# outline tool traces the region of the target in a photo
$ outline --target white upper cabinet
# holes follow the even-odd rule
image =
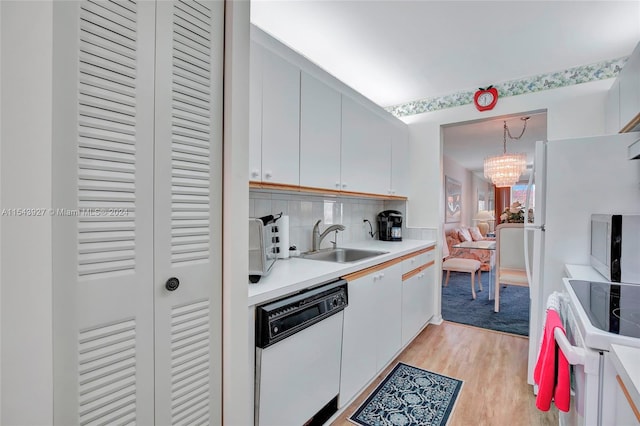
[[[299,151],[300,95],[300,70],[296,67],[279,56],[265,49],[263,53],[262,72],[262,168],[262,182],[299,185]]]
[[[383,194],[389,194],[391,175],[391,129],[382,118],[362,105],[343,95],[342,100],[342,152],[341,185],[343,191]]]
[[[608,133],[640,131],[640,43],[638,43],[609,91],[605,100],[605,131]]]
[[[254,181],[262,181],[262,75],[262,61],[264,49],[257,43],[251,41],[250,48],[250,94],[249,117],[249,180]]]
[[[257,31],[252,36],[250,55],[249,163],[249,180],[254,182],[372,194],[384,197],[408,195],[409,182],[408,127],[392,117],[375,105],[344,86],[323,71],[283,46],[273,47],[278,42]]]
[[[610,134],[617,133],[623,127],[620,123],[620,84],[619,80],[616,80],[607,94],[605,101],[605,133]]]
[[[620,122],[621,128],[625,127],[628,123],[632,121],[640,111],[640,44],[634,51],[623,68],[618,77],[619,87],[620,117]]]
[[[301,73],[300,126],[300,186],[333,189],[340,189],[341,149],[341,94],[307,73]]]
[[[407,125],[393,126],[391,153],[391,177],[390,194],[398,196],[408,196],[409,190],[409,134]]]

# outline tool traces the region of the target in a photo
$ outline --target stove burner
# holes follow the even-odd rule
[[[575,280],[569,280],[570,285],[593,326],[608,333],[631,337],[640,337],[640,290],[640,285],[620,283],[598,282]]]
[[[612,313],[615,317],[619,319],[624,323],[629,325],[634,326],[640,329],[640,309],[626,308],[623,311],[622,308],[613,309]]]

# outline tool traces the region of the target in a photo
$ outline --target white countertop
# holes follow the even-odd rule
[[[343,248],[352,248],[387,251],[387,254],[382,255],[356,262],[348,263],[338,263],[297,258],[281,259],[277,260],[269,274],[261,278],[259,282],[254,284],[248,284],[248,305],[251,306],[259,304],[335,279],[344,275],[376,265],[427,247],[434,246],[436,242],[432,240],[409,240],[391,242],[373,240],[347,244]]]
[[[583,265],[565,264],[565,271],[570,279],[574,279],[586,281],[603,282],[608,282],[608,280],[590,265]]]
[[[640,359],[640,349],[615,344],[611,344],[611,348],[612,360],[618,374],[622,380],[630,395],[630,396],[636,407],[640,408],[640,363],[636,360]]]

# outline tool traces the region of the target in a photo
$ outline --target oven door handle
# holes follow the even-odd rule
[[[587,361],[587,357],[585,349],[571,345],[564,332],[561,328],[554,328],[554,337],[560,348],[570,364],[573,365],[586,365]]]

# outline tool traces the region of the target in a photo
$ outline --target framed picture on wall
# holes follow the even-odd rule
[[[461,218],[462,190],[462,186],[460,182],[445,175],[445,223],[460,222]]]

